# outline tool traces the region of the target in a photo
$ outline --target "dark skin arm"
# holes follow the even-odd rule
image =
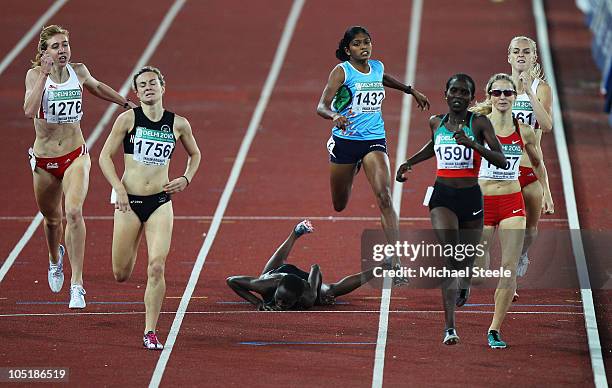
[[[308,286],[304,291],[300,299],[300,305],[305,308],[309,308],[313,306],[316,300],[317,296],[317,291],[322,280],[322,277],[318,263],[311,266],[308,281]]]
[[[276,287],[277,280],[272,278],[263,279],[247,276],[230,276],[226,281],[229,287],[238,295],[254,305],[260,310],[271,310],[271,308],[267,308],[264,303],[263,299],[254,294],[253,291],[261,295],[269,292],[272,288]]]
[[[423,146],[420,150],[399,166],[396,175],[396,180],[399,182],[404,182],[408,179],[403,175],[411,170],[413,165],[414,165],[429,159],[435,156],[434,145],[433,139],[432,139]],[[438,126],[440,122],[440,118],[436,116],[431,116],[429,123],[432,134]]]
[[[484,158],[499,168],[505,168],[507,164],[507,161],[502,151],[501,145],[496,135],[491,123],[487,117],[479,115],[473,119],[473,127],[475,136],[480,139],[483,139],[489,147],[489,150],[483,145],[468,138],[463,131],[457,132],[453,135],[457,144],[463,145],[473,149],[479,153]]]
[[[344,131],[350,123],[349,118],[344,116],[337,112],[332,111],[331,104],[336,93],[344,82],[345,78],[344,71],[338,66],[331,71],[327,84],[324,89],[317,107],[317,114],[325,119],[332,120],[335,126]]]
[[[426,96],[417,90],[413,88],[402,83],[393,77],[385,73],[383,76],[383,86],[398,90],[413,95],[418,106],[421,110],[425,110],[430,108],[430,104]]]

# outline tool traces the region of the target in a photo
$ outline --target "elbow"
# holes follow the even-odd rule
[[[317,105],[316,112],[320,117],[326,118],[325,111],[326,110],[324,105],[320,103]]]

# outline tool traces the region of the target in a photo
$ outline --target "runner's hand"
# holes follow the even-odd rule
[[[187,179],[182,176],[177,178],[176,178],[163,186],[163,189],[166,193],[171,194],[177,193],[182,191],[186,188],[188,184]]]
[[[353,123],[349,120],[357,115],[356,114],[355,112],[354,114],[350,108],[347,116],[344,116],[336,112],[332,118],[332,120],[335,126],[344,132],[346,132],[349,128],[349,126]]]
[[[42,54],[40,59],[41,63],[41,72],[46,75],[47,75],[51,72],[53,65],[53,61],[50,54],[46,52],[46,49]]]
[[[543,214],[554,214],[554,203],[550,194],[551,193],[545,193],[544,196],[544,200],[542,206],[542,210]]]
[[[453,136],[457,144],[465,146],[469,148],[474,148],[475,142],[468,137],[467,136],[464,131],[454,132]]]
[[[413,96],[418,106],[421,110],[422,111],[431,109],[430,108],[430,104],[428,99],[424,94],[417,90],[413,88],[411,88],[411,93]]]
[[[115,208],[116,209],[122,212],[127,212],[131,210],[127,193],[125,189],[126,188],[123,188],[119,190],[115,190],[116,193]]]
[[[396,174],[396,181],[400,182],[404,182],[408,179],[403,175],[406,173],[412,170],[410,165],[407,161],[402,164],[399,167]]]
[[[532,94],[531,85],[530,85],[532,81],[528,74],[524,72],[519,75],[519,82],[520,82],[525,93],[528,95]]]

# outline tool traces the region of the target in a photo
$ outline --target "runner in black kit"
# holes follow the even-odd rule
[[[298,310],[310,308],[314,305],[325,305],[334,304],[336,297],[348,294],[374,278],[373,269],[350,275],[335,283],[328,284],[322,282],[322,276],[318,264],[312,264],[309,274],[292,264],[287,264],[286,260],[296,240],[304,234],[314,232],[314,230],[309,220],[305,220],[296,225],[288,237],[268,261],[259,277],[247,276],[232,276],[227,278],[227,285],[241,297],[254,305],[260,310]]]
[[[141,107],[134,108],[119,115],[101,152],[99,162],[104,175],[112,186],[115,207],[112,255],[113,272],[116,280],[120,282],[126,281],[132,273],[140,241],[144,231],[148,247],[148,277],[144,300],[146,313],[143,343],[148,349],[157,350],[164,349],[155,332],[158,319],[165,293],[165,263],[170,247],[173,225],[173,211],[170,195],[184,190],[192,180],[200,164],[200,153],[188,120],[164,109],[162,99],[165,89],[164,77],[157,68],[145,66],[133,78],[133,87],[141,103]],[[171,181],[168,177],[169,163],[177,141],[181,142],[189,156],[185,173]],[[117,174],[111,157],[123,145],[125,170],[121,180]]]

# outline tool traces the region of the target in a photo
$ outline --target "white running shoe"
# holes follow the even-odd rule
[[[57,293],[61,291],[63,284],[64,280],[63,267],[63,259],[65,252],[64,246],[60,244],[58,249],[59,255],[57,265],[49,262],[48,275],[48,283],[52,292]]]
[[[445,330],[445,336],[443,340],[443,344],[448,345],[453,345],[458,344],[460,339],[455,329],[454,328],[450,328]]]
[[[70,297],[69,308],[74,309],[82,309],[86,307],[85,299],[84,296],[86,292],[82,286],[77,284],[72,284],[70,290]]]
[[[524,254],[520,256],[517,267],[516,273],[518,277],[521,277],[525,275],[527,271],[529,263],[530,263],[529,259],[526,254]]]

